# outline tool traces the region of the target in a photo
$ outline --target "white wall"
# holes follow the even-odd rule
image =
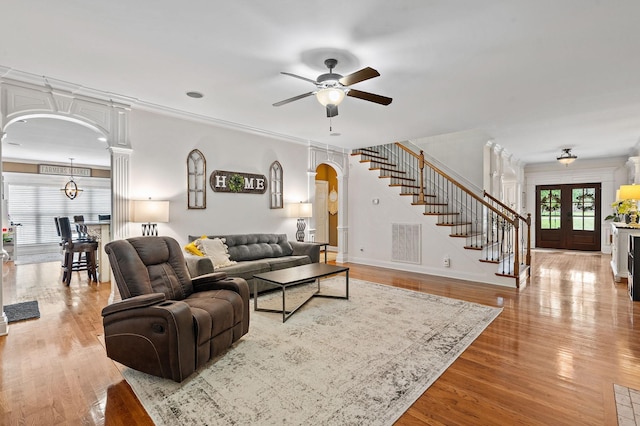
[[[425,154],[433,157],[479,188],[483,188],[484,183],[483,172],[483,164],[484,148],[487,142],[490,138],[483,132],[475,131],[466,131],[454,133],[415,139],[410,140],[415,144],[424,150]]]
[[[306,201],[308,195],[307,180],[307,146],[254,134],[140,110],[133,110],[130,114],[130,141],[132,147],[130,189],[131,199],[154,199],[170,201],[170,223],[158,224],[159,234],[175,237],[181,244],[186,244],[188,235],[247,233],[255,232],[268,233],[286,233],[291,240],[295,240],[296,219],[286,217],[286,209],[269,209],[269,187],[263,195],[248,194],[214,193],[209,184],[209,176],[213,170],[222,170],[262,174],[269,178],[269,166],[277,159],[283,167],[285,205],[290,202]],[[199,149],[206,157],[207,177],[206,209],[187,209],[187,156],[192,149]],[[140,224],[130,224],[130,236],[141,235]]]
[[[537,185],[560,184],[601,183],[601,252],[610,254],[610,228],[604,220],[605,217],[612,213],[611,203],[615,202],[615,192],[621,184],[627,183],[628,172],[625,166],[627,158],[612,158],[599,160],[578,160],[567,167],[556,162],[525,166],[525,177],[526,181],[525,192],[526,201],[525,210],[532,213],[532,246],[535,246],[536,215],[535,210],[535,189]]]

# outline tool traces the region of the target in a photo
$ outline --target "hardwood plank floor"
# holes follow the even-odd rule
[[[613,391],[614,382],[640,390],[640,304],[631,302],[626,293],[626,284],[614,282],[609,265],[610,255],[555,251],[534,251],[531,280],[520,290],[470,283],[452,279],[351,264],[351,277],[503,308],[503,312],[398,421],[397,425],[505,425],[616,425]],[[153,424],[113,363],[107,358],[97,336],[103,333],[100,311],[107,304],[110,284],[87,283],[85,273],[74,273],[70,288],[62,285],[59,263],[14,266],[9,262],[3,271],[4,304],[38,299],[42,318],[10,324],[9,336],[0,337],[0,425],[24,424],[147,425]]]

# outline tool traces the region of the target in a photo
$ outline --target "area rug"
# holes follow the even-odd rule
[[[403,414],[500,313],[502,309],[351,279],[349,300],[314,298],[283,324],[281,314],[251,311],[250,331],[223,355],[210,362],[181,384],[124,368],[123,374],[156,425],[390,425]],[[332,278],[322,282],[323,293],[344,294],[344,278]],[[282,301],[280,293],[259,296],[259,304]]]
[[[4,306],[3,309],[7,318],[8,323],[10,323],[29,319],[38,318],[40,317],[39,307],[37,301],[26,301],[28,302],[23,302]]]
[[[618,422],[618,426],[631,426],[640,425],[640,391],[625,386],[614,384],[614,393],[615,397]]]

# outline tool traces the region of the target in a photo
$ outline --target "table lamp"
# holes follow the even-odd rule
[[[637,204],[640,199],[640,185],[633,184],[631,185],[621,185],[619,191],[619,200],[630,200],[633,202],[632,209],[630,212],[630,221],[629,225],[633,227],[640,227],[637,221],[638,215]]]
[[[142,223],[142,236],[158,236],[157,223],[165,223],[169,222],[169,201],[162,201],[148,199],[148,200],[132,200],[131,222],[135,222]]]

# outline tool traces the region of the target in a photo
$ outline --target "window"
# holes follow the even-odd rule
[[[111,189],[107,188],[79,186],[84,190],[74,201],[67,198],[60,190],[61,186],[10,183],[7,188],[8,212],[10,219],[15,223],[20,223],[17,244],[22,245],[57,243],[60,239],[55,229],[54,216],[67,216],[71,218],[76,215],[83,215],[86,221],[98,221],[98,214],[109,214],[111,210]]]
[[[540,229],[560,229],[561,221],[561,191],[558,189],[545,189],[540,191],[540,202],[539,206],[540,210]]]
[[[277,161],[274,161],[270,167],[270,209],[279,209],[283,208],[283,172],[281,164]]]
[[[590,188],[576,188],[572,189],[572,207],[573,229],[578,230],[592,231],[595,230],[595,188]]]
[[[190,152],[187,161],[188,185],[188,209],[202,209],[206,208],[206,160],[203,154],[199,150],[195,149]]]

